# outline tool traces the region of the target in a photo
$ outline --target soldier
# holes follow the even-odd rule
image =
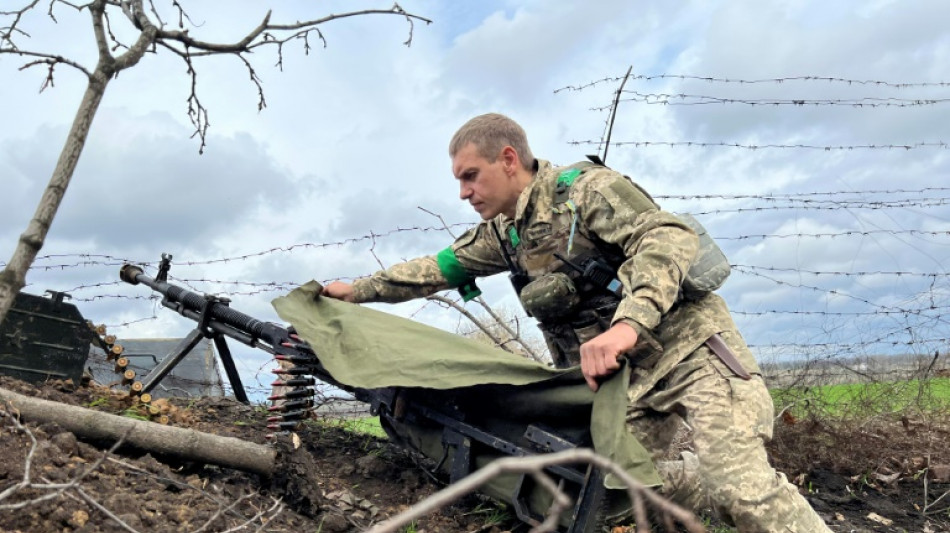
[[[715,260],[695,273],[692,264],[705,261],[696,233],[684,219],[661,210],[647,193],[625,176],[596,163],[586,162],[558,168],[533,156],[522,128],[510,118],[494,113],[471,118],[451,139],[449,152],[462,199],[469,202],[483,221],[436,255],[397,264],[351,284],[336,281],[324,287],[324,295],[351,302],[400,302],[457,287],[466,301],[478,295],[475,278],[508,271],[526,311],[538,320],[557,367],[580,365],[589,387],[596,392],[599,380],[619,370],[618,358],[625,357],[632,367],[627,420],[632,431],[647,448],[659,455],[671,445],[672,436],[683,420],[690,429],[704,502],[697,499],[698,491],[686,490],[686,503],[694,507],[709,505],[743,532],[789,532],[808,533],[831,532],[794,486],[770,466],[764,445],[771,438],[774,407],[755,360],[733,322],[725,302],[711,290],[718,286]],[[715,278],[704,286],[703,276]],[[669,485],[683,482],[668,478]]]

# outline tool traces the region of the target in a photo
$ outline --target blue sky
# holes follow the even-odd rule
[[[181,61],[166,53],[150,55],[111,83],[69,191],[43,251],[27,291],[70,290],[85,316],[116,327],[119,337],[182,336],[192,325],[143,298],[143,289],[113,284],[118,267],[82,254],[102,254],[139,261],[155,261],[166,251],[181,263],[171,271],[197,290],[232,294],[235,307],[263,319],[275,318],[268,302],[284,289],[256,291],[264,283],[292,284],[366,275],[383,264],[437,251],[452,239],[446,232],[413,230],[442,225],[434,213],[450,224],[474,223],[478,218],[458,198],[445,147],[454,130],[472,116],[492,110],[509,114],[526,128],[537,156],[568,165],[598,148],[570,142],[601,138],[607,106],[629,65],[640,76],[671,74],[739,80],[770,80],[803,76],[910,83],[950,82],[950,4],[936,0],[819,2],[699,1],[507,1],[488,2],[402,2],[404,8],[435,22],[415,25],[412,47],[403,46],[409,27],[398,17],[353,18],[325,25],[327,48],[286,47],[283,70],[276,69],[273,51],[262,50],[250,58],[263,82],[268,107],[258,112],[256,89],[233,57],[200,60],[198,87],[212,122],[206,152],[201,156],[185,112],[189,85]],[[610,147],[609,163],[645,186],[667,209],[697,213],[739,268],[722,291],[748,341],[764,355],[830,357],[844,353],[945,349],[949,230],[948,151],[943,148],[829,150],[625,145]],[[630,79],[626,89],[637,93],[712,96],[731,100],[729,104],[667,105],[622,101],[612,139],[618,141],[850,146],[949,141],[948,85],[863,84],[832,80],[741,83],[662,77]],[[52,88],[39,92],[45,72],[19,69],[24,60],[0,54],[0,182],[0,261],[7,261],[52,170],[83,89],[81,75],[60,66]],[[69,55],[87,63],[93,56],[88,16],[60,9],[55,25],[40,11],[25,21],[32,37],[18,45]],[[226,11],[192,2],[193,36],[236,40],[265,14],[258,2],[238,1]],[[274,4],[274,21],[303,20],[349,9],[392,4],[285,1]],[[837,100],[871,98],[935,100],[933,104],[908,106],[748,105],[753,99]],[[457,328],[459,317],[435,306],[414,303],[380,308],[449,329]],[[517,304],[503,276],[481,282],[491,303],[515,308]],[[252,377],[264,363],[262,354],[244,354],[242,371]],[[555,90],[615,78],[580,90]]]

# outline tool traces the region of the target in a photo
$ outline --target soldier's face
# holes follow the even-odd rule
[[[506,152],[513,149],[506,147],[493,162],[479,155],[476,144],[469,143],[455,154],[452,160],[454,177],[459,181],[461,199],[469,202],[483,220],[489,220],[502,212],[513,217],[520,190],[517,190],[513,164]]]

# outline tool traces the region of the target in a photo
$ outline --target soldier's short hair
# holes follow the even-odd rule
[[[507,116],[496,113],[489,113],[472,118],[461,127],[454,135],[450,142],[449,151],[450,157],[454,157],[460,150],[471,142],[478,148],[478,154],[491,162],[495,161],[502,150],[506,146],[511,146],[518,155],[522,165],[527,170],[533,170],[534,157],[528,144],[526,133],[519,124]]]

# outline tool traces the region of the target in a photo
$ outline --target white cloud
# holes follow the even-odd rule
[[[328,48],[312,38],[309,56],[297,42],[284,48],[284,70],[275,69],[275,50],[260,50],[250,59],[263,84],[268,107],[257,111],[257,91],[242,63],[233,57],[198,60],[198,92],[211,114],[207,152],[201,156],[185,113],[190,85],[181,60],[160,50],[111,82],[88,145],[42,255],[66,255],[42,260],[37,265],[77,265],[30,272],[31,288],[72,288],[116,281],[117,266],[82,254],[104,254],[155,262],[163,251],[176,254],[175,276],[202,290],[252,293],[256,288],[220,282],[301,282],[366,275],[379,265],[444,248],[447,234],[392,229],[441,225],[419,205],[454,223],[478,219],[458,198],[445,147],[453,131],[473,115],[498,110],[523,122],[537,156],[567,164],[598,148],[566,143],[600,138],[607,112],[590,109],[610,104],[619,80],[555,94],[554,90],[622,75],[631,64],[635,75],[687,74],[720,78],[763,79],[808,75],[899,82],[950,81],[950,33],[944,28],[950,5],[935,0],[768,3],[749,0],[664,2],[506,0],[480,3],[401,3],[408,10],[435,19],[431,26],[415,23],[412,47],[401,45],[409,33],[404,18],[380,16],[342,20],[324,27]],[[668,209],[698,213],[734,263],[760,267],[759,275],[736,273],[722,292],[739,312],[786,311],[766,316],[736,315],[749,342],[760,345],[785,339],[858,338],[875,325],[862,319],[822,314],[946,296],[924,278],[815,275],[802,272],[942,272],[950,257],[945,236],[910,233],[946,229],[950,208],[940,203],[949,168],[946,149],[882,150],[829,150],[611,146],[608,161],[658,195],[687,195],[660,201]],[[838,106],[656,105],[623,101],[614,128],[613,141],[681,141],[832,145],[945,141],[949,105],[867,108]],[[56,86],[38,94],[45,71],[17,71],[23,59],[0,54],[0,181],[0,261],[8,259],[48,178],[84,88],[84,77],[65,67],[56,69]],[[893,88],[888,86],[807,81],[739,85],[664,77],[628,81],[627,91],[745,98],[946,98],[947,86]],[[121,335],[180,334],[191,326],[143,299],[144,288],[109,285],[76,290],[82,310],[96,321],[115,324],[160,315],[117,332]],[[87,63],[95,58],[86,15],[63,11],[56,26],[42,15],[30,18],[31,43],[44,50],[78,54]],[[254,2],[233,2],[227,10],[195,3],[193,34],[210,39],[233,38],[260,21],[264,9]],[[352,2],[296,2],[274,5],[274,20],[304,19],[353,8]],[[267,316],[278,289],[235,296],[236,309]],[[920,192],[836,195],[865,204],[831,205],[820,192],[924,190]],[[430,306],[415,317],[453,330],[457,317]],[[503,276],[482,283],[491,301],[513,301]],[[419,303],[384,308],[403,315],[417,313]],[[732,196],[792,195],[796,202]],[[871,203],[904,200],[901,207],[875,208]],[[793,273],[762,271],[763,267],[792,269]],[[805,234],[848,232],[833,238]]]

